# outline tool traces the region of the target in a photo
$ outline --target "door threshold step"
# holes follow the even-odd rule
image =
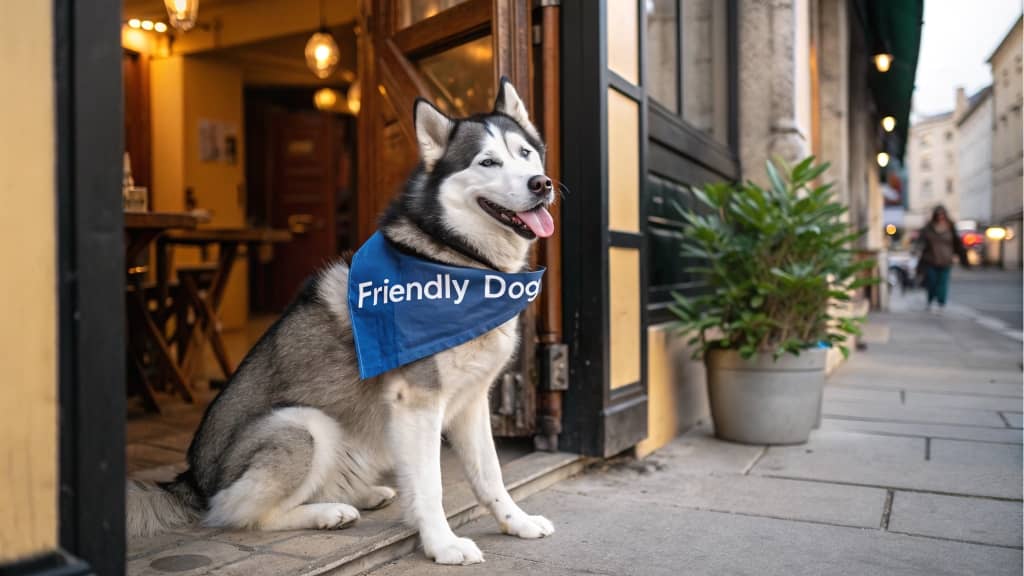
[[[310,567],[302,576],[355,576],[367,572],[415,551],[419,545],[419,538],[415,530],[402,524],[397,524],[392,528],[362,542],[357,549]],[[534,452],[510,462],[502,468],[505,483],[514,500],[520,501],[582,471],[585,459],[578,454]],[[486,510],[480,506],[467,483],[462,482],[445,490],[445,508],[450,526],[454,530],[486,514]]]

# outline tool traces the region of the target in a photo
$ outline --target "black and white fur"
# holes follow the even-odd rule
[[[454,535],[442,506],[440,451],[443,432],[459,456],[477,498],[493,514],[503,532],[524,538],[540,538],[554,533],[547,518],[527,514],[514,502],[505,488],[490,429],[488,388],[516,351],[518,335],[515,319],[469,342],[369,380],[360,380],[347,307],[348,266],[340,261],[311,278],[291,306],[250,351],[223,392],[210,405],[188,451],[189,469],[168,484],[129,483],[128,534],[141,535],[199,520],[203,525],[268,530],[341,528],[359,519],[359,510],[387,506],[396,496],[395,489],[377,484],[382,473],[394,468],[407,522],[418,529],[426,556],[444,564],[470,564],[484,561],[474,541]],[[513,86],[503,79],[493,113],[452,120],[423,99],[415,105],[415,126],[422,161],[381,221],[381,231],[402,250],[439,262],[512,272],[524,269],[533,234],[488,212],[481,198],[512,212],[544,208],[555,199],[549,183],[538,191],[530,180],[543,175],[543,144]]]

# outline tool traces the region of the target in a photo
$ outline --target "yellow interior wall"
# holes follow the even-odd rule
[[[185,189],[192,187],[199,208],[210,212],[211,220],[202,226],[220,228],[241,227],[245,225],[246,202],[245,191],[243,85],[242,72],[239,67],[213,58],[177,56],[153,59],[151,66],[151,88],[153,171],[153,210],[183,210],[185,206]],[[199,125],[201,119],[233,124],[236,128],[237,160],[235,164],[200,161]],[[221,317],[225,329],[240,328],[247,322],[249,305],[248,301],[247,262],[242,258],[236,262],[227,286],[221,310]],[[176,264],[190,264],[198,261],[198,250],[178,247],[175,253]]]
[[[184,209],[185,166],[184,119],[184,57],[174,57],[163,59],[152,59],[150,66],[150,86],[152,173],[151,208],[156,211],[180,211]]]
[[[55,132],[51,2],[11,2],[0,3],[0,77],[16,82],[0,92],[0,262],[10,274],[0,284],[0,366],[4,367],[0,390],[0,564],[56,548],[57,538],[57,387],[56,326]]]

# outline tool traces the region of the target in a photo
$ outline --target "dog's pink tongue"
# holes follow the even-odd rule
[[[546,238],[551,236],[554,231],[554,223],[552,217],[548,211],[543,206],[527,212],[518,212],[517,215],[522,222],[528,226],[537,237]]]

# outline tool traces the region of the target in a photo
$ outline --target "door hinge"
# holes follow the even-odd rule
[[[539,349],[540,367],[540,389],[548,391],[564,391],[568,389],[568,347],[565,343],[540,345]]]

